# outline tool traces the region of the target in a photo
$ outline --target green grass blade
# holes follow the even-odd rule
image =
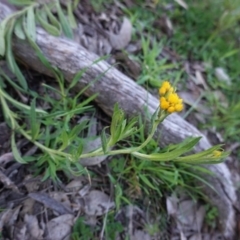
[[[39,134],[40,129],[40,125],[37,121],[36,108],[36,99],[33,99],[31,103],[30,115],[30,119],[31,133],[32,139],[35,140]]]
[[[20,163],[25,164],[26,162],[21,156],[18,150],[15,139],[15,134],[16,133],[12,132],[11,139],[11,146],[14,158],[16,158],[14,159]]]
[[[73,39],[73,33],[71,28],[64,14],[60,5],[59,1],[57,0],[56,5],[57,11],[61,25],[64,33],[66,37],[71,38],[69,39]]]
[[[101,139],[102,147],[104,154],[106,154],[108,149],[107,148],[107,143],[108,143],[106,134],[105,129],[107,128],[104,128],[101,133]]]
[[[60,36],[61,32],[54,26],[48,23],[47,20],[44,19],[39,12],[40,11],[36,11],[36,15],[37,19],[40,23],[43,28],[50,34],[54,36]]]

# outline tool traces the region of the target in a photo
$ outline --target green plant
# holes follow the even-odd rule
[[[71,239],[74,240],[86,240],[93,239],[91,240],[97,239],[94,236],[94,231],[92,231],[91,227],[86,225],[84,221],[84,217],[79,217],[75,223],[73,227],[73,230],[71,235]]]
[[[202,173],[212,174],[202,167],[197,165],[201,163],[212,164],[221,162],[229,153],[221,151],[221,144],[207,150],[194,154],[189,153],[198,142],[200,138],[190,138],[178,144],[172,144],[161,149],[153,138],[156,128],[172,112],[181,111],[183,107],[179,97],[175,95],[175,89],[170,85],[168,89],[160,88],[160,106],[152,117],[149,133],[146,137],[144,129],[146,125],[140,118],[126,119],[123,110],[116,104],[114,108],[111,124],[102,131],[101,135],[102,145],[93,151],[83,153],[83,144],[86,140],[86,131],[89,127],[89,121],[76,122],[75,118],[94,111],[94,108],[90,105],[95,96],[88,98],[83,98],[84,89],[74,96],[72,90],[87,69],[80,70],[70,84],[66,82],[61,71],[51,65],[44,56],[35,41],[36,37],[36,24],[39,24],[52,35],[58,36],[63,32],[68,38],[72,38],[72,29],[76,24],[71,10],[76,5],[76,1],[68,3],[67,11],[63,10],[58,2],[40,5],[27,0],[23,1],[11,0],[11,2],[26,4],[24,8],[10,16],[0,23],[0,47],[0,55],[6,58],[12,72],[16,74],[18,80],[17,84],[0,70],[0,101],[5,119],[12,130],[11,141],[13,154],[16,160],[24,164],[31,163],[38,174],[44,172],[44,179],[50,178],[58,181],[58,171],[64,171],[67,175],[85,174],[87,170],[78,162],[82,158],[88,158],[105,155],[111,156],[109,179],[115,187],[115,196],[116,209],[119,210],[123,205],[132,203],[138,200],[143,193],[158,211],[159,203],[165,193],[174,191],[176,187],[182,187],[191,195],[201,195],[201,189],[190,185],[193,179],[197,179],[205,184],[209,184],[198,175]],[[30,90],[26,80],[16,62],[11,47],[12,34],[19,38],[26,40],[35,50],[39,58],[52,72],[57,83],[56,89],[46,84],[42,85],[45,91],[43,96]],[[145,83],[155,87],[161,87],[162,81],[158,80],[160,75],[163,79],[175,79],[175,83],[181,79],[182,71],[177,64],[169,64],[165,59],[161,60],[157,59],[162,50],[164,40],[160,44],[145,37],[141,39],[144,51],[138,57],[141,61],[143,71],[138,80],[139,85]],[[96,228],[94,232],[90,227],[85,224],[84,218],[80,217],[75,224],[72,235],[72,239],[96,239],[97,233],[102,229]],[[123,231],[123,226],[114,221],[114,211],[106,215],[104,221],[106,221],[104,232],[106,238],[114,239],[117,233]],[[39,149],[34,156],[21,156],[15,140],[20,136],[26,139]],[[12,93],[7,90],[11,87],[30,98],[30,104],[22,103],[15,100]],[[166,225],[166,219],[157,224],[147,225],[146,230],[153,234]],[[37,106],[43,100],[50,106],[44,110]],[[136,21],[138,14],[129,12]],[[53,15],[51,11],[54,7],[58,14]],[[233,108],[231,112],[236,114],[237,108]],[[54,93],[58,98],[50,97]],[[225,58],[235,55],[227,54]],[[149,22],[154,20],[151,15]],[[149,31],[153,31],[153,29],[147,27]],[[145,17],[149,17],[149,11]],[[177,41],[182,42],[181,37]],[[230,121],[226,117],[226,122]]]
[[[87,240],[91,239],[92,240],[97,239],[98,232],[100,232],[101,228],[95,227],[94,229],[87,225],[86,225],[84,217],[79,217],[75,223],[73,227],[73,231],[71,235],[71,239],[74,240]],[[121,223],[114,220],[114,212],[110,212],[105,216],[106,220],[106,223],[104,229],[104,235],[106,239],[116,239],[118,233],[122,233],[124,229]]]
[[[174,70],[179,68],[179,65],[176,63],[169,63],[168,64],[167,59],[163,58],[164,59],[159,59],[159,56],[163,49],[163,42],[162,40],[159,44],[155,39],[151,42],[150,43],[150,38],[145,39],[147,38],[142,37],[141,40],[142,49],[142,53],[138,56],[138,59],[140,59],[142,72],[137,81],[139,85],[140,84],[149,84],[153,87],[160,87],[161,83],[158,79],[161,74],[162,79],[170,79],[175,78],[180,74]]]
[[[218,209],[215,207],[211,205],[207,204],[205,207],[206,211],[206,218],[205,218],[208,225],[213,228],[215,227],[219,213],[218,214]]]

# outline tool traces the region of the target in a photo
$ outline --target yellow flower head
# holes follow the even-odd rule
[[[161,109],[165,110],[169,108],[170,105],[169,102],[165,101],[160,101],[160,105]]]
[[[164,81],[162,85],[159,89],[159,93],[160,97],[159,101],[160,103],[160,108],[168,113],[179,112],[183,110],[183,101],[178,95],[175,91],[175,90],[168,81]]]
[[[162,96],[166,94],[169,90],[171,87],[170,83],[168,81],[164,81],[162,85],[159,89],[159,94]]]
[[[170,81],[164,81],[162,85],[162,87],[167,88],[165,89],[169,90],[171,86],[169,82]]]
[[[168,97],[168,101],[172,104],[177,104],[179,102],[179,98],[177,94],[175,93],[170,93]]]
[[[167,110],[168,113],[172,113],[175,112],[175,108],[172,106],[170,106]]]
[[[159,88],[159,94],[161,95],[165,95],[167,91],[167,89],[166,88],[162,86],[163,87]]]
[[[183,109],[183,104],[181,103],[179,103],[175,105],[175,111],[177,112],[181,112]]]

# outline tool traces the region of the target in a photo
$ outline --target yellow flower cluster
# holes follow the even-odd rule
[[[168,81],[164,81],[162,85],[159,89],[160,99],[160,107],[162,110],[166,110],[168,113],[179,112],[183,110],[183,104],[182,100],[175,91],[174,89]]]

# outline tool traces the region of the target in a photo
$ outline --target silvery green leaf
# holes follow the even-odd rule
[[[58,29],[61,34],[62,29],[61,25],[59,21],[57,19],[53,14],[49,8],[48,5],[45,4],[44,7],[46,13],[48,18],[49,18],[50,23]]]
[[[26,38],[25,34],[22,27],[22,18],[21,18],[17,20],[14,27],[14,34],[20,39],[25,40]]]
[[[68,2],[67,5],[68,18],[71,28],[77,28],[77,24],[75,18],[73,14],[72,2]]]
[[[5,31],[6,21],[5,23],[4,21],[0,23],[0,56],[4,56],[5,52],[6,45],[5,42]]]
[[[48,23],[47,20],[46,20],[42,17],[38,11],[36,12],[36,16],[42,27],[50,34],[54,36],[58,36],[60,35],[60,31],[54,26]]]
[[[33,3],[33,1],[31,0],[8,0],[8,2],[14,5],[19,6],[29,5]]]
[[[36,25],[35,20],[34,7],[32,6],[33,7],[28,8],[27,15],[27,30],[29,34],[29,35],[34,42],[36,39]]]
[[[15,61],[12,51],[12,33],[15,20],[16,19],[13,19],[8,22],[8,29],[6,35],[6,44],[7,42],[6,56],[7,62],[11,71],[14,73],[15,73]]]

